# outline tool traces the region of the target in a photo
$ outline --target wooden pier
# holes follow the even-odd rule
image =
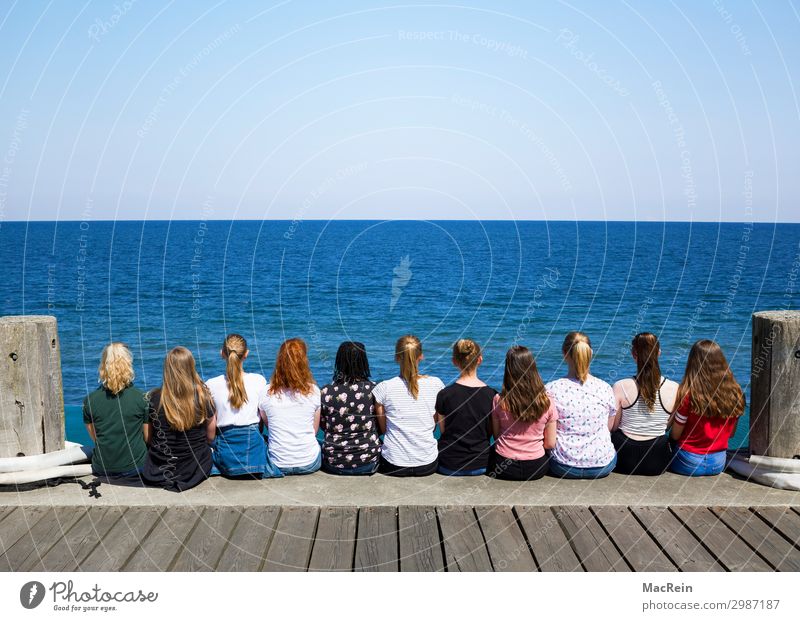
[[[70,506],[0,506],[0,569],[5,571],[670,571],[800,571],[800,508],[787,506],[749,507],[572,505],[568,506],[411,506],[246,506],[172,506],[168,507]]]

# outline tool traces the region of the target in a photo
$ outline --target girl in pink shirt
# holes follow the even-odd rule
[[[544,450],[554,448],[556,437],[556,407],[546,392],[533,355],[525,346],[514,346],[507,351],[502,391],[494,399],[492,414],[493,435],[495,439],[487,474],[495,478],[509,480],[533,480],[541,478],[548,470],[548,457]]]

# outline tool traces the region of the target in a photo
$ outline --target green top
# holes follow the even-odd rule
[[[147,453],[147,447],[144,440],[143,431],[148,404],[145,394],[132,385],[115,395],[101,386],[86,397],[83,404],[83,414],[84,424],[93,424],[96,438],[92,461],[93,471],[97,473],[125,473],[142,467]]]

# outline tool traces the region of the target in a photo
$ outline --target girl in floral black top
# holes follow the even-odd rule
[[[379,463],[380,451],[379,428],[375,417],[372,391],[375,385],[369,378],[370,374],[366,350],[361,342],[345,342],[340,345],[336,356],[333,381],[321,389],[321,425],[325,433],[322,451],[322,469],[330,474],[351,475],[369,475],[375,472]]]

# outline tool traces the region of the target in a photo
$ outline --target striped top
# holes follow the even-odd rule
[[[438,448],[434,433],[435,422],[434,418],[436,395],[445,386],[439,378],[431,376],[419,376],[418,385],[419,389],[418,398],[414,399],[410,393],[404,380],[398,376],[380,383],[372,390],[375,402],[384,406],[386,421],[386,431],[383,442],[382,455],[390,464],[401,467],[412,467],[430,464],[438,459]]]
[[[664,434],[671,414],[663,405],[661,397],[660,387],[666,382],[666,378],[662,377],[659,389],[656,396],[654,411],[650,412],[639,390],[635,400],[628,407],[622,407],[622,414],[619,429],[627,435],[635,435],[649,437],[656,437]]]

